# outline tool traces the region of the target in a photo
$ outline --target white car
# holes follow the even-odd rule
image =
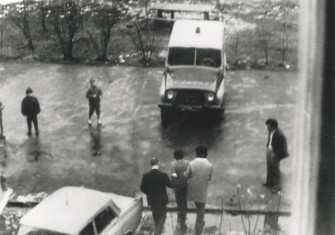
[[[64,187],[53,193],[28,212],[20,221],[20,227],[17,235],[53,235],[57,234],[80,235],[95,235],[99,234],[122,235],[130,235],[134,234],[141,220],[143,207],[142,198],[132,198],[111,193],[107,193],[81,187]]]

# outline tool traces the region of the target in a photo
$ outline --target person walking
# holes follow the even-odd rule
[[[29,86],[26,91],[26,95],[24,99],[22,101],[21,108],[21,112],[27,119],[28,131],[27,135],[30,136],[32,135],[31,129],[32,123],[34,124],[35,132],[36,135],[39,135],[38,121],[37,116],[40,112],[41,111],[40,106],[38,99],[34,96],[33,95],[33,91]]]
[[[148,203],[151,207],[153,219],[155,223],[155,229],[154,234],[159,235],[163,233],[167,210],[166,212],[166,206],[168,202],[167,192],[166,191],[166,187],[173,188],[172,182],[170,180],[167,174],[159,171],[159,160],[156,158],[152,158],[151,163],[152,169],[148,172],[144,174],[142,180],[140,188],[142,192],[146,194]]]
[[[90,83],[91,87],[87,90],[86,95],[87,100],[88,98],[89,104],[89,116],[88,123],[90,127],[92,124],[91,118],[94,112],[96,112],[98,125],[102,125],[102,122],[100,118],[101,108],[100,102],[103,94],[101,89],[97,87],[97,82],[95,78],[91,78]]]
[[[183,159],[185,153],[181,150],[177,150],[175,151],[174,152],[174,158],[175,160],[171,162],[171,177],[175,192],[175,197],[178,209],[177,230],[179,230],[186,231],[187,227],[185,221],[186,221],[187,209],[187,179],[184,175],[185,170],[186,171],[189,164],[189,161]]]
[[[3,125],[2,115],[2,111],[4,108],[4,106],[0,100],[0,138],[5,138],[4,134]]]
[[[268,118],[265,123],[267,127],[268,133],[268,140],[266,146],[266,154],[267,170],[267,174],[266,183],[263,184],[263,186],[268,187],[273,187],[272,193],[276,193],[281,189],[280,182],[280,160],[289,156],[287,149],[287,141],[285,136],[282,131],[278,127],[278,123],[276,119]]]
[[[195,235],[201,235],[205,224],[204,218],[205,206],[207,199],[208,184],[212,177],[213,165],[207,159],[207,148],[201,145],[195,148],[196,154],[196,158],[190,162],[188,167],[184,174],[184,176],[188,178],[187,199],[190,201],[194,201],[197,210],[197,214],[195,226]]]

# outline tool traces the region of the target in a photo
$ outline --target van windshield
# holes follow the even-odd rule
[[[205,49],[185,48],[169,48],[168,60],[168,64],[172,66],[179,65],[194,65],[195,61],[196,65],[201,66],[212,67],[217,68],[221,66],[221,52],[220,50],[210,49]],[[196,54],[196,61],[194,58]]]

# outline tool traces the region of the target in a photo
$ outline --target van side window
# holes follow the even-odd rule
[[[95,223],[98,234],[99,233],[115,218],[116,217],[114,212],[113,212],[112,208],[108,207],[104,210],[94,218]]]
[[[168,60],[168,64],[173,66],[174,65],[194,65],[195,49],[193,48],[171,48],[169,49]]]
[[[93,224],[90,222],[80,233],[80,235],[92,235],[96,234],[94,232]]]

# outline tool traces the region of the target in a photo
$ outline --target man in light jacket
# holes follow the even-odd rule
[[[204,146],[199,146],[195,148],[196,154],[196,158],[192,161],[190,163],[187,169],[184,174],[185,177],[189,178],[188,183],[187,197],[188,201],[194,201],[197,209],[197,216],[195,226],[195,235],[201,235],[205,224],[204,217],[205,206],[207,199],[208,184],[212,177],[212,171],[213,167],[211,163],[207,160],[207,148]]]

